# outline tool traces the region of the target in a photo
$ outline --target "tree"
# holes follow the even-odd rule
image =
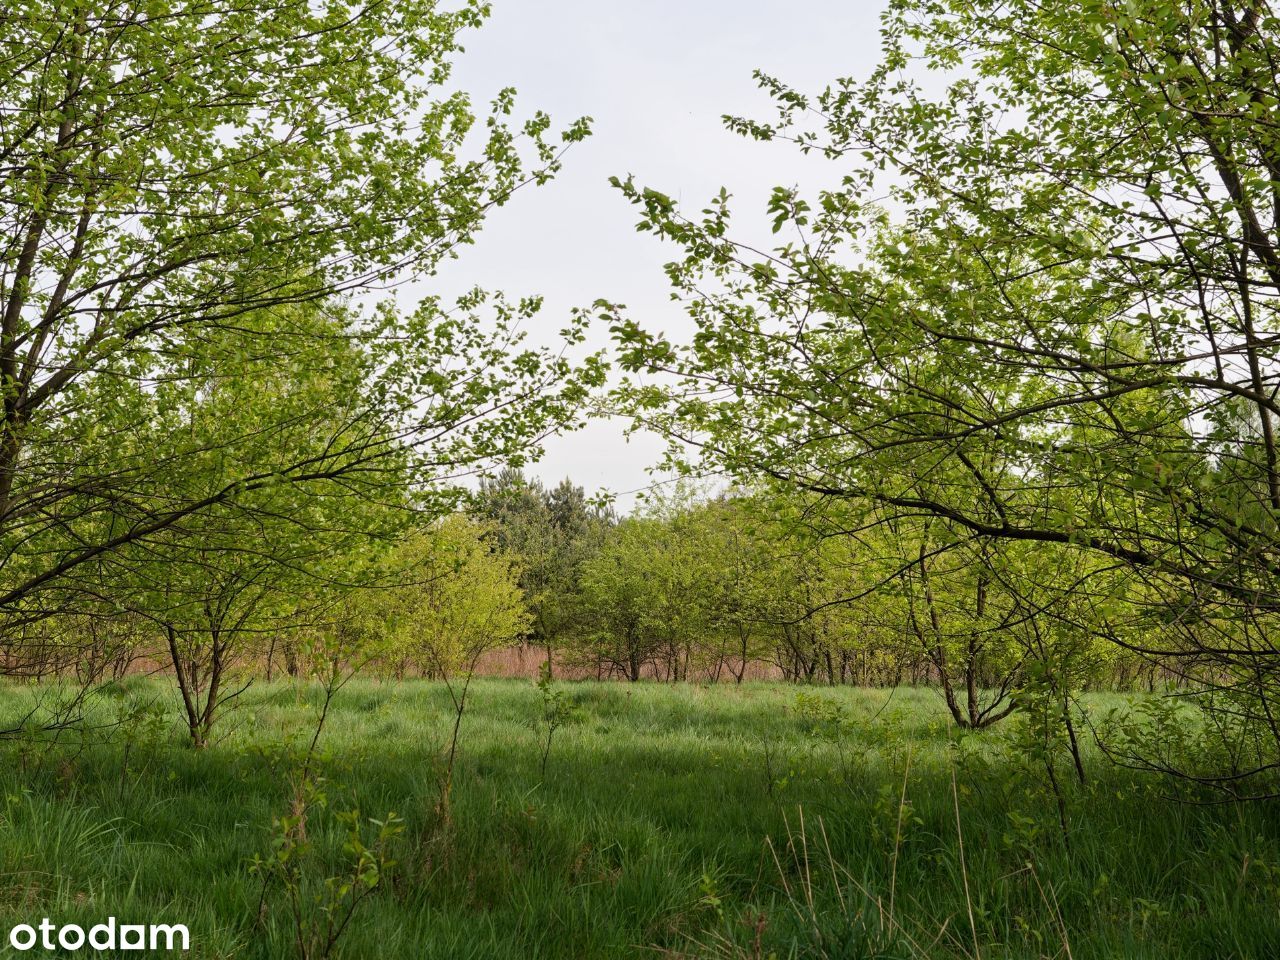
[[[684,539],[678,526],[659,516],[642,515],[625,518],[610,533],[600,551],[583,563],[580,584],[585,631],[580,640],[585,645],[584,654],[633,682],[640,679],[647,664],[665,672],[665,678],[675,681],[687,678],[694,645],[700,642],[708,619],[702,569],[695,545]]]
[[[601,547],[581,562],[578,605],[582,627],[578,635],[579,655],[636,682],[650,664],[657,675],[672,681],[688,680],[697,674],[718,678],[727,665],[740,683],[764,628],[767,557],[739,504],[727,499],[706,500],[696,488],[681,483],[670,494],[652,493],[640,509],[608,532]]]
[[[761,529],[766,523],[756,514],[766,512],[752,499],[732,492],[695,507],[684,525],[684,537],[703,543],[699,552],[711,561],[700,566],[701,586],[707,616],[702,644],[714,647],[712,679],[717,680],[726,668],[740,685],[750,664],[762,655],[771,628],[769,604],[778,560],[778,538],[771,538]]]
[[[528,626],[529,615],[518,579],[516,559],[495,547],[491,530],[457,513],[408,538],[389,559],[388,566],[395,578],[388,585],[376,587],[371,599],[386,627],[381,644],[392,660],[405,656],[429,677],[446,678],[471,669],[484,652],[516,640]]]
[[[579,628],[578,582],[582,563],[599,549],[609,527],[617,521],[607,503],[589,501],[582,487],[574,485],[567,477],[549,491],[538,480],[529,480],[518,470],[509,468],[483,480],[475,505],[476,514],[493,522],[499,544],[520,558],[520,581],[532,612],[531,636],[545,648],[547,670],[553,670],[553,652],[558,643]]]
[[[125,542],[80,578],[83,568],[68,573],[63,589],[141,616],[154,625],[172,667],[193,745],[205,747],[220,712],[245,688],[231,689],[229,680],[245,660],[269,659],[277,638],[314,628],[339,588],[359,583],[373,559],[399,536],[416,507],[405,458],[385,457],[359,471],[295,482],[265,483],[238,496],[234,503],[213,503],[175,523]],[[152,500],[193,500],[244,475],[270,476],[277,464],[301,459],[341,465],[344,455],[362,458],[364,445],[376,442],[377,423],[367,421],[361,397],[370,384],[375,359],[342,334],[342,320],[308,305],[275,309],[271,323],[287,324],[295,334],[290,355],[253,356],[250,335],[210,334],[205,369],[148,391],[157,411],[152,433],[135,438],[143,450],[186,468],[159,487],[136,485],[130,493],[144,513]]]
[[[1279,98],[1280,23],[1267,0],[1054,4],[899,0],[886,13],[884,61],[865,83],[842,80],[813,98],[762,75],[780,110],[774,122],[730,120],[730,128],[759,139],[786,140],[843,166],[842,184],[810,198],[793,189],[775,190],[768,211],[788,241],[765,253],[732,240],[727,197],[722,194],[698,220],[685,219],[668,196],[627,182],[619,185],[643,211],[641,224],[683,247],[669,271],[700,329],[684,347],[622,318],[615,324],[627,367],[673,377],[679,386],[634,388],[625,395],[643,421],[700,448],[728,473],[838,500],[871,504],[880,517],[929,517],[975,543],[1038,542],[1058,551],[1094,553],[1142,583],[1133,593],[1167,629],[1143,654],[1174,663],[1213,700],[1230,695],[1237,760],[1219,783],[1234,792],[1280,763],[1275,650],[1265,626],[1279,608],[1280,480],[1275,433],[1276,343],[1272,334],[1280,289],[1280,139],[1273,118]],[[900,75],[909,61],[938,71],[946,92],[932,98]],[[876,201],[887,189],[900,216]]]
[[[172,418],[152,387],[208,378],[211,356],[230,335],[250,358],[288,357],[315,349],[314,336],[279,319],[295,306],[340,304],[342,295],[433,271],[523,184],[541,182],[558,170],[560,150],[542,113],[512,127],[513,93],[499,95],[474,146],[476,118],[465,94],[443,92],[461,35],[483,22],[487,7],[470,1],[448,11],[432,0],[376,4],[283,0],[268,11],[223,0],[128,4],[17,0],[0,17],[0,164],[4,201],[0,216],[0,557],[5,573],[0,605],[12,619],[45,617],[69,574],[215,507],[232,511],[270,485],[343,480],[414,453],[419,473],[432,479],[469,469],[488,454],[524,455],[530,440],[564,422],[561,402],[581,394],[558,350],[542,355],[519,348],[510,330],[517,318],[538,309],[535,300],[511,307],[476,294],[450,306],[430,299],[406,316],[386,308],[327,332],[379,353],[350,425],[334,425],[333,443],[275,450],[283,457],[262,473],[229,469],[175,485],[170,496],[138,496],[201,470],[205,451],[149,446],[134,438],[165,437]],[[497,332],[480,333],[479,310],[498,314]],[[253,425],[261,434],[303,429],[280,421]],[[563,132],[563,145],[587,134],[581,121]],[[500,410],[501,427],[480,426]]]
[[[514,559],[494,545],[492,531],[461,514],[453,514],[404,541],[389,560],[390,581],[369,597],[372,615],[385,626],[374,642],[384,657],[396,661],[410,660],[431,677],[443,682],[455,710],[441,785],[439,813],[447,815],[460,734],[471,685],[479,660],[487,651],[515,641],[528,630],[530,619]]]

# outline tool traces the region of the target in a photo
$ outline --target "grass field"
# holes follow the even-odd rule
[[[394,810],[405,823],[391,844],[397,862],[357,911],[333,954],[350,958],[877,957],[1268,958],[1280,943],[1280,823],[1275,806],[1193,806],[1165,801],[1159,782],[1108,767],[1091,752],[1086,786],[1061,769],[1067,834],[1043,772],[1000,730],[958,739],[929,691],[811,690],[799,706],[796,688],[770,684],[727,687],[567,684],[576,715],[554,737],[544,780],[540,779],[539,692],[525,681],[477,681],[464,729],[448,820],[436,815],[442,754],[449,723],[447,695],[437,684],[354,682],[339,694],[325,730],[320,763],[327,806],[308,815],[303,911],[326,877],[344,875],[342,810],[378,818]],[[225,720],[223,741],[200,753],[186,747],[175,723],[142,719],[40,745],[5,743],[0,839],[0,930],[44,917],[88,927],[110,915],[129,922],[184,922],[192,932],[192,957],[295,957],[286,889],[263,884],[248,863],[272,850],[273,819],[291,811],[290,759],[314,727],[319,690],[258,685]],[[174,715],[172,693],[160,682],[133,680],[92,708],[102,724],[154,700]],[[14,716],[30,693],[7,687],[0,702]],[[1122,701],[1098,696],[1095,712]]]

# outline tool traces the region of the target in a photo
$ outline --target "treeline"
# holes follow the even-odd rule
[[[1104,572],[1031,543],[1003,549],[942,541],[928,519],[831,536],[829,514],[818,525],[804,504],[761,493],[702,495],[688,485],[650,498],[627,517],[567,480],[549,489],[515,469],[505,469],[442,519],[406,527],[403,509],[364,504],[360,522],[388,524],[382,548],[361,537],[325,541],[312,529],[291,551],[284,531],[254,520],[260,544],[248,528],[238,531],[238,548],[204,539],[191,553],[164,557],[160,568],[122,567],[111,584],[111,603],[94,606],[79,595],[66,611],[49,613],[4,643],[4,671],[7,676],[74,678],[85,686],[146,670],[174,676],[194,742],[206,743],[219,715],[253,679],[309,676],[319,662],[392,678],[470,676],[503,650],[537,651],[525,667],[546,663],[553,677],[731,683],[764,676],[804,684],[937,687],[957,725],[974,729],[992,725],[1035,696],[1051,697],[1066,717],[1076,694],[1089,689],[1155,689],[1179,681],[1158,659],[1138,655],[1143,630],[1155,630],[1118,575],[1105,596],[1096,591]]]
[[[818,524],[803,504],[762,493],[699,496],[688,486],[650,499],[631,515],[620,519],[605,505],[592,503],[567,480],[550,490],[512,470],[483,485],[474,510],[493,525],[497,544],[514,556],[531,615],[529,640],[570,675],[637,680],[742,682],[747,676],[771,676],[802,683],[876,685],[937,685],[960,726],[979,728],[1006,716],[1034,682],[1055,687],[1064,699],[1087,688],[1152,689],[1177,680],[1160,663],[1112,642],[1121,632],[1133,642],[1150,625],[1125,592],[1127,581],[1115,576],[1109,596],[1083,595],[1077,588],[1086,561],[1028,544],[1001,550],[945,541],[927,519],[832,536],[830,515]]]

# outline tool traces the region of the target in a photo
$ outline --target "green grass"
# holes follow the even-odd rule
[[[360,907],[337,953],[348,958],[589,958],[676,956],[876,957],[957,956],[1090,958],[1273,957],[1280,942],[1280,824],[1274,804],[1195,806],[1165,800],[1160,782],[1107,766],[1092,753],[1085,787],[1063,765],[1067,837],[1042,772],[1014,744],[1015,727],[959,738],[929,691],[809,690],[827,706],[797,710],[797,688],[770,684],[716,687],[568,684],[578,717],[557,733],[544,782],[538,782],[537,690],[519,681],[477,681],[467,718],[448,825],[434,817],[449,701],[438,684],[358,681],[340,693],[323,740],[326,810],[314,811],[307,826],[316,848],[308,862],[317,880],[342,872],[340,810],[357,808],[368,818],[396,811],[406,821],[386,883]],[[289,752],[308,739],[320,691],[258,684],[222,723],[223,741],[200,753],[184,746],[167,686],[135,679],[94,705],[93,717],[106,724],[131,704],[156,700],[169,710],[164,726],[126,725],[39,745],[6,743],[0,803],[0,938],[16,923],[50,919],[87,926],[104,918],[189,925],[195,957],[292,957],[284,895],[272,888],[260,913],[261,884],[246,865],[271,847],[273,818],[290,810]],[[12,687],[0,691],[0,712],[17,715],[31,691]],[[1122,702],[1116,697],[1094,697],[1095,713]],[[964,870],[957,841],[957,806],[964,845]]]

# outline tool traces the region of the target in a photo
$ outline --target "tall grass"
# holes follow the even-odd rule
[[[1161,782],[1109,766],[1091,751],[1086,785],[1063,776],[1067,837],[1042,769],[1019,754],[1015,727],[959,737],[931,691],[823,690],[798,700],[796,688],[773,684],[715,687],[602,684],[567,684],[573,719],[558,730],[542,773],[541,693],[528,681],[480,680],[465,719],[447,829],[432,820],[442,753],[453,714],[445,690],[431,683],[352,682],[334,704],[319,751],[328,807],[308,822],[318,872],[341,876],[347,832],[335,813],[358,808],[364,818],[396,811],[405,821],[393,870],[345,931],[338,953],[349,958],[870,957],[1267,958],[1280,943],[1280,821],[1276,805],[1187,805],[1166,800]],[[90,706],[96,729],[41,744],[5,743],[0,788],[0,930],[44,917],[87,926],[104,918],[188,924],[195,958],[291,957],[282,904],[263,893],[247,865],[271,843],[271,821],[290,809],[289,757],[309,740],[322,692],[283,684],[255,686],[210,750],[189,750],[176,723],[138,724],[137,703],[174,703],[162,682],[133,680]],[[24,691],[0,690],[0,712],[22,710]],[[1099,712],[1121,700],[1096,696],[1088,705]]]

